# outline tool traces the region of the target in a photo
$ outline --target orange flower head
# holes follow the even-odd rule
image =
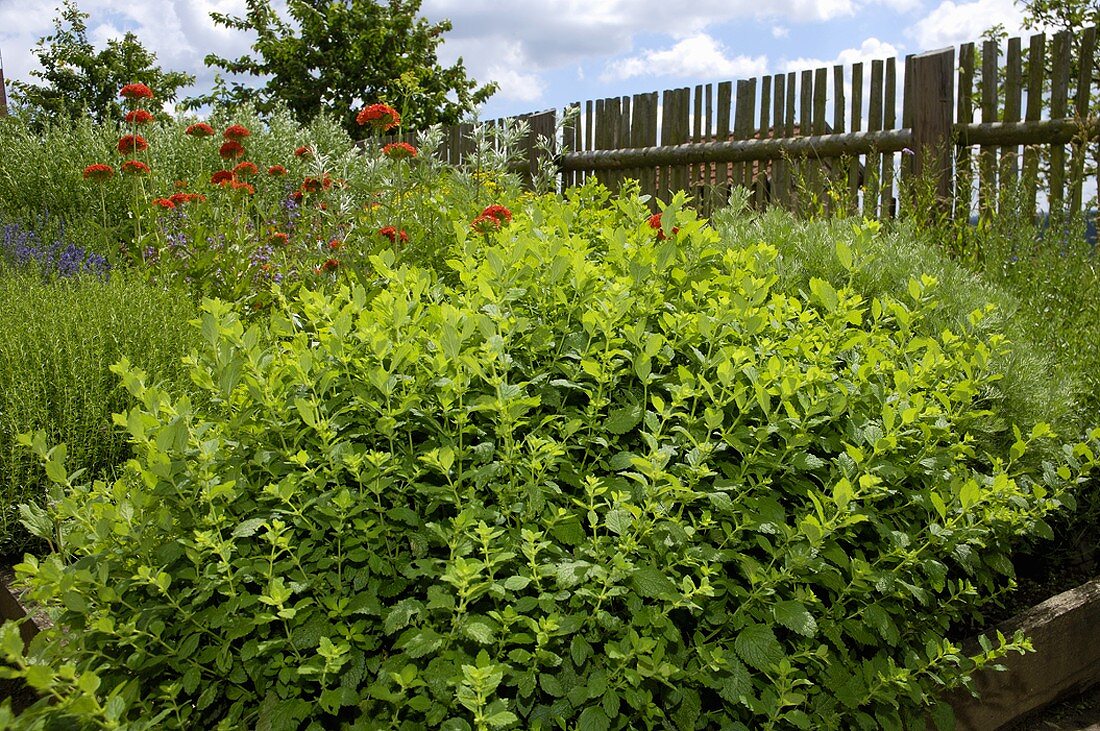
[[[201,138],[210,137],[214,135],[215,131],[209,124],[202,122],[188,125],[184,133],[192,137]]]
[[[390,106],[383,104],[373,104],[366,107],[357,114],[356,121],[361,126],[368,125],[376,132],[384,132],[400,125],[401,118],[398,112]]]
[[[246,177],[258,174],[258,167],[253,163],[248,161],[244,161],[237,164],[232,170],[233,174],[240,177]]]
[[[132,175],[145,175],[149,174],[150,170],[149,166],[145,163],[137,160],[127,160],[122,163],[121,168],[122,173]]]
[[[154,95],[151,89],[143,83],[130,83],[123,86],[120,91],[119,96],[129,100],[148,99],[152,99]]]
[[[142,136],[138,135],[128,134],[120,138],[117,145],[119,153],[125,155],[130,155],[138,152],[142,152],[148,149],[148,143]]]
[[[405,142],[397,142],[385,145],[382,149],[383,155],[390,159],[398,160],[405,159],[414,158],[418,156],[418,149],[414,146]]]
[[[228,160],[237,159],[244,156],[245,152],[245,148],[236,140],[229,140],[222,144],[219,149],[219,156],[223,159]]]
[[[92,180],[101,183],[105,182],[114,176],[115,171],[110,165],[98,163],[87,166],[83,171],[83,178]]]

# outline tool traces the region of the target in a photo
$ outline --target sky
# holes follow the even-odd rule
[[[999,22],[1012,34],[1022,33],[1023,11],[1011,0],[708,0],[524,0],[423,0],[420,12],[430,20],[449,19],[453,25],[439,50],[440,60],[449,64],[461,57],[472,79],[497,82],[501,89],[478,112],[482,120],[566,106],[569,102],[632,94],[894,56],[900,57],[979,39],[982,31]],[[88,14],[89,39],[99,48],[130,29],[166,69],[188,71],[198,80],[184,96],[208,90],[215,72],[202,64],[207,52],[233,58],[248,52],[252,39],[247,33],[215,26],[209,12],[243,14],[245,0],[78,0],[79,8]],[[0,0],[0,45],[6,78],[26,79],[37,64],[33,51],[37,39],[51,32],[59,0]]]

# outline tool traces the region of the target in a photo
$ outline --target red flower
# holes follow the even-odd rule
[[[250,130],[243,126],[238,124],[230,125],[224,132],[223,137],[227,140],[238,142],[251,134]]]
[[[302,146],[295,149],[294,154],[297,158],[308,158],[313,156],[313,151],[311,147],[307,146]]]
[[[327,174],[321,178],[311,177],[307,176],[303,181],[301,188],[302,193],[315,193],[331,189],[332,185],[332,180]]]
[[[125,160],[121,166],[121,171],[125,174],[145,175],[150,172],[149,166],[143,162],[136,160]]]
[[[150,99],[153,98],[153,93],[149,87],[143,83],[130,83],[123,86],[120,91],[119,96],[131,100],[146,98]]]
[[[408,242],[408,236],[405,230],[398,231],[394,226],[387,226],[378,230],[378,234],[389,239],[391,243],[395,243],[399,240],[403,243]]]
[[[661,213],[657,213],[649,217],[647,220],[649,226],[657,231],[657,240],[661,241],[667,238],[663,230]],[[671,232],[675,234],[679,232],[679,227],[674,227]]]
[[[185,131],[187,135],[200,138],[213,136],[215,134],[215,130],[208,124],[203,122],[188,125]]]
[[[400,125],[401,119],[397,111],[385,104],[373,104],[366,107],[358,113],[356,120],[359,125],[369,125],[376,132],[386,131]]]
[[[229,140],[221,145],[219,149],[219,156],[223,159],[227,160],[241,158],[245,153],[245,149],[237,140]]]
[[[184,180],[178,180],[174,182],[174,187],[177,189],[184,189],[188,187],[188,182]]]
[[[270,176],[283,176],[287,174],[287,171],[285,167],[281,165],[272,165],[267,170],[267,174]]]
[[[343,242],[337,239],[334,239],[327,243],[327,248],[334,251],[339,249],[343,246]]]
[[[210,181],[211,185],[222,185],[233,180],[234,178],[233,173],[228,170],[219,170],[213,174]]]
[[[486,235],[492,232],[499,231],[502,226],[501,221],[494,217],[483,215],[478,215],[471,223],[471,229],[480,234]]]
[[[125,121],[130,124],[141,125],[147,124],[153,122],[155,118],[153,114],[143,109],[136,109],[128,112],[125,116]]]
[[[382,154],[389,158],[397,160],[417,157],[418,153],[418,149],[414,146],[405,142],[398,142],[385,145],[382,149]]]
[[[328,272],[335,271],[339,267],[340,263],[338,259],[333,258],[329,258],[323,263],[319,269],[323,272]]]
[[[167,199],[177,206],[178,206],[195,201],[203,202],[207,199],[204,195],[192,193],[179,192],[171,195]]]
[[[303,198],[303,193],[299,190],[292,193],[290,197],[293,201],[300,204]]]
[[[97,163],[87,166],[83,171],[83,178],[93,180],[97,182],[104,182],[113,177],[115,171],[110,165]]]
[[[497,220],[500,225],[511,222],[512,218],[512,212],[502,205],[494,204],[485,208],[480,215],[484,217],[488,217]]]
[[[234,191],[242,191],[249,195],[253,195],[255,192],[255,188],[250,184],[232,179],[229,183],[230,189]]]
[[[253,163],[248,161],[238,163],[232,170],[233,174],[241,177],[245,177],[257,174],[258,170],[257,166]]]
[[[287,233],[279,232],[275,232],[270,235],[269,239],[269,243],[279,245],[286,245],[289,240],[289,236]]]
[[[148,143],[144,138],[139,135],[132,135],[128,134],[120,138],[117,146],[119,153],[126,155],[132,154],[136,152],[144,152],[148,147]]]
[[[151,201],[152,206],[157,206],[164,209],[174,209],[176,206],[174,202],[170,199],[161,197],[162,198],[156,198]]]

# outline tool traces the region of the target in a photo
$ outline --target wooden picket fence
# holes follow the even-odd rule
[[[797,211],[846,209],[870,217],[889,218],[911,206],[933,207],[954,216],[990,215],[1008,204],[1033,213],[1045,206],[1053,215],[1080,214],[1095,186],[1095,164],[1100,128],[1093,107],[1097,91],[1096,28],[1029,37],[1026,50],[1020,37],[907,56],[902,64],[891,58],[862,63],[575,103],[570,117],[557,109],[522,116],[532,126],[525,150],[531,171],[537,163],[533,140],[541,134],[561,145],[555,157],[562,187],[577,185],[592,177],[614,188],[629,178],[637,180],[643,192],[666,200],[674,190],[688,190],[705,213],[728,200],[730,186],[745,186],[755,206],[778,205]],[[446,161],[461,165],[472,151],[470,124],[451,127],[438,154]],[[919,188],[925,191],[923,199],[903,194]],[[556,134],[559,119],[568,120]]]

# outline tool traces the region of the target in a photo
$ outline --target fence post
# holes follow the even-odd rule
[[[911,116],[914,145],[914,172],[916,176],[933,176],[935,183],[934,190],[941,212],[949,214],[953,193],[953,181],[951,146],[952,129],[954,120],[954,90],[955,48],[950,48],[913,56],[906,60],[906,85],[909,89],[909,101],[913,106]]]

